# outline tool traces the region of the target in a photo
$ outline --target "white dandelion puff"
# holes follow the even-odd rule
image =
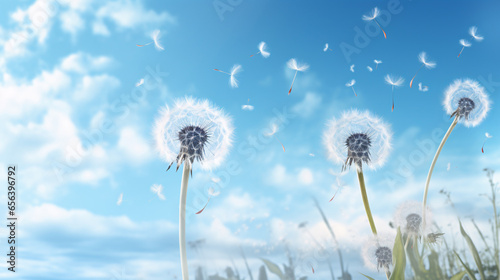
[[[367,70],[370,72],[374,71],[373,70],[373,68],[369,66],[367,66]]]
[[[370,14],[362,16],[362,20],[367,21],[371,21],[373,20],[378,26],[382,31],[384,35],[385,39],[387,39],[387,37],[386,33],[379,23],[378,23],[376,19],[380,14],[380,12],[378,8],[376,7],[374,8],[373,8]]]
[[[483,40],[485,38],[482,36],[477,34],[477,27],[475,26],[471,26],[469,29],[469,33],[472,37],[475,40],[479,42]]]
[[[375,71],[378,67],[378,65],[382,63],[382,61],[380,60],[376,60],[375,58],[374,62],[376,65]]]
[[[160,34],[160,30],[154,30],[151,35],[151,37],[153,41],[146,44],[137,44],[138,47],[143,47],[151,44],[154,43],[155,48],[160,51],[164,50],[163,46],[161,45],[160,38],[161,38]]]
[[[150,189],[151,189],[152,192],[157,195],[160,200],[164,200],[166,199],[163,193],[163,186],[160,184],[153,184]]]
[[[227,155],[232,144],[233,127],[231,118],[220,109],[212,105],[206,100],[198,100],[188,97],[176,100],[173,107],[166,106],[161,110],[153,132],[155,137],[157,150],[162,158],[171,165],[176,161],[178,169],[182,162],[191,166],[195,160],[199,161],[201,168],[206,170],[210,170],[220,165],[224,160]]]
[[[421,68],[425,66],[427,69],[431,69],[435,67],[436,65],[436,63],[428,60],[427,56],[425,52],[420,52],[418,58],[419,60],[422,64],[413,77],[410,82],[410,88],[412,87],[413,81],[416,76],[420,70]]]
[[[135,85],[137,87],[138,87],[144,84],[144,79],[143,78],[139,80]]]
[[[298,64],[296,60],[297,59],[291,58],[287,63],[288,68],[295,70],[294,78],[293,78],[291,86],[289,90],[288,95],[290,95],[296,76],[299,71],[301,72],[306,71],[309,67],[309,65],[304,63],[305,64]]]
[[[394,109],[394,87],[400,87],[404,83],[404,79],[401,77],[397,77],[397,78],[391,75],[387,74],[384,79],[386,83],[392,86],[392,107],[391,111],[395,110]]]
[[[356,81],[357,80],[353,79],[344,85],[346,85],[346,87],[351,87],[355,95],[356,96],[357,96],[356,91],[355,93],[354,87],[353,87],[356,82]]]
[[[259,43],[258,47],[259,51],[256,53],[250,56],[251,57],[252,57],[260,53],[264,58],[266,58],[270,56],[270,52],[267,51],[267,46],[265,42],[263,41]]]
[[[381,268],[385,274],[390,273],[393,262],[392,249],[393,251],[395,237],[390,233],[384,233],[371,237],[363,243],[362,248],[362,256],[366,267],[374,271],[380,271]]]
[[[457,57],[461,57],[460,56],[463,51],[465,47],[470,47],[471,45],[471,43],[464,39],[460,39],[462,40],[459,40],[460,45],[462,45],[462,48],[460,52]]]
[[[330,44],[326,43],[323,49],[324,52],[329,51],[327,50],[333,51],[330,47],[329,49],[329,45]]]
[[[375,169],[382,166],[385,162],[391,149],[391,145],[392,133],[389,126],[379,118],[366,111],[361,112],[356,110],[351,110],[343,113],[340,119],[333,119],[329,122],[326,130],[323,136],[323,142],[327,150],[328,157],[335,163],[343,165],[343,170],[354,164],[358,170],[362,170],[362,162],[371,169]]]
[[[443,104],[446,112],[452,116],[458,116],[459,122],[463,123],[466,127],[473,127],[478,125],[486,116],[490,108],[490,100],[483,87],[476,81],[469,79],[457,79],[446,89]]]
[[[242,66],[237,64],[234,64],[232,68],[230,73],[223,71],[219,69],[213,69],[216,71],[229,75],[230,77],[229,83],[231,87],[236,88],[238,87],[238,80],[236,79],[236,75],[240,72],[242,71]]]
[[[409,237],[415,237],[419,238],[424,236],[432,232],[430,226],[428,226],[432,224],[432,213],[428,207],[425,212],[427,223],[425,228],[423,227],[422,220],[421,202],[413,201],[407,201],[399,205],[394,215],[394,220],[396,228],[400,227],[402,235],[406,235]]]
[[[355,65],[354,64],[350,66],[350,71],[352,72],[356,71],[354,69]]]

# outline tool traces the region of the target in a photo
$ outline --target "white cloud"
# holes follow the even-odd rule
[[[83,30],[85,26],[85,23],[83,19],[79,13],[73,10],[63,12],[60,16],[61,24],[62,29],[72,35],[76,35],[79,31]]]
[[[106,25],[101,21],[95,21],[92,26],[92,30],[94,34],[105,36],[109,36],[110,34],[110,32]]]
[[[111,92],[117,89],[120,85],[120,81],[116,78],[112,76],[105,74],[94,76],[83,76],[82,80],[77,86],[76,90],[74,93],[74,97],[76,101],[88,101],[92,99],[97,96],[105,96]]]
[[[92,71],[102,71],[108,69],[113,63],[112,58],[105,56],[97,56],[97,57],[81,52],[76,53],[72,54],[63,59],[61,66],[62,69],[71,72],[75,72],[81,74],[88,73]]]
[[[320,105],[322,100],[321,96],[311,92],[307,92],[303,100],[296,104],[292,107],[291,111],[296,114],[303,117],[308,117],[312,115],[317,109]]]
[[[139,164],[151,158],[154,150],[151,146],[148,141],[143,138],[134,128],[130,127],[126,127],[121,130],[118,142],[118,149],[129,159],[132,164]]]
[[[302,169],[301,169],[298,175],[298,180],[301,184],[305,185],[309,185],[313,183],[314,179],[313,174],[309,168],[304,168]]]
[[[314,176],[317,176],[308,168],[296,168],[293,172],[289,172],[286,167],[280,164],[276,164],[271,170],[268,174],[266,174],[267,181],[273,186],[284,189],[299,188],[307,185],[311,185],[314,181]]]

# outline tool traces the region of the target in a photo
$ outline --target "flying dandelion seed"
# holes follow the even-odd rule
[[[184,163],[181,185],[179,208],[179,242],[182,276],[184,280],[189,279],[186,250],[185,230],[186,202],[189,176],[192,172],[195,160],[199,163],[202,169],[210,170],[223,163],[232,145],[233,128],[231,119],[220,109],[212,105],[206,100],[198,100],[188,97],[176,100],[173,107],[165,106],[157,119],[153,131],[157,149],[160,155],[169,165],[168,170],[175,162],[177,166],[176,170]]]
[[[329,49],[329,45],[330,44],[326,43],[323,49],[324,53],[325,52],[328,50],[333,51],[330,47]]]
[[[355,65],[354,64],[350,66],[350,71],[354,73],[355,70],[354,69]]]
[[[485,134],[485,138],[486,137],[484,141],[481,149],[482,153],[484,153],[484,146],[486,142],[486,140],[493,137],[494,136],[491,136],[487,131]]]
[[[161,46],[160,37],[160,30],[154,30],[151,35],[151,37],[153,41],[146,44],[136,44],[136,46],[141,47],[143,47],[154,43],[155,48],[160,51],[163,51],[164,49],[162,45]]]
[[[211,197],[210,195],[206,203],[202,209],[195,213],[196,214],[201,214],[205,209],[209,202],[211,198]]]
[[[447,171],[449,171],[451,167],[451,163],[449,162],[448,161],[447,167]]]
[[[252,111],[254,108],[254,106],[248,104],[246,105],[242,105],[242,110]],[[248,98],[248,102],[249,104],[249,100]]]
[[[421,68],[425,66],[427,69],[431,69],[435,67],[436,65],[436,63],[427,60],[427,56],[425,52],[421,52],[418,57],[419,60],[422,64],[413,77],[410,83],[410,88],[412,87],[413,81],[416,76],[420,70]]]
[[[258,47],[259,51],[256,53],[250,56],[251,57],[252,57],[260,53],[264,58],[266,58],[270,56],[270,54],[267,50],[267,46],[265,42],[263,41],[259,43]]]
[[[282,147],[284,152],[285,152],[285,148],[281,141],[279,140],[275,134],[278,132],[278,127],[274,122],[271,126],[271,132],[266,134],[264,134],[268,137],[274,136],[276,140],[280,143]]]
[[[392,106],[391,111],[395,110],[394,109],[394,87],[400,87],[404,83],[404,79],[401,77],[399,77],[397,78],[391,75],[387,74],[385,77],[385,79],[386,83],[392,86]]]
[[[371,72],[373,71],[372,67],[368,66],[367,65],[367,69],[370,73]]]
[[[144,84],[144,79],[140,79],[135,85],[137,87],[138,87]]]
[[[423,86],[421,82],[420,81],[418,85],[419,87],[419,91],[426,92],[428,91],[428,86]]]
[[[329,123],[323,135],[323,142],[326,147],[329,158],[334,162],[342,165],[342,171],[346,170],[354,164],[356,168],[365,210],[373,233],[375,236],[377,233],[369,205],[364,179],[363,171],[362,167],[363,163],[368,167],[372,169],[382,166],[385,162],[391,148],[391,142],[392,134],[388,125],[377,117],[371,115],[368,111],[360,112],[356,110],[343,112],[341,119],[332,119]]]
[[[444,145],[455,127],[458,123],[462,123],[467,127],[473,127],[479,125],[486,116],[490,108],[490,103],[489,98],[484,89],[478,82],[470,79],[456,79],[445,91],[443,105],[445,110],[450,116],[450,118],[454,117],[454,119],[448,130],[444,136],[437,150],[430,167],[425,184],[422,207],[423,223],[425,227],[426,221],[425,213],[427,197],[431,176],[440,153]]]
[[[462,48],[460,52],[457,57],[458,58],[459,58],[465,47],[470,47],[471,45],[471,43],[470,43],[464,39],[460,39],[462,40],[459,40],[460,45],[462,45]]]
[[[376,6],[371,12],[370,14],[362,16],[362,20],[367,21],[371,21],[373,20],[378,26],[382,31],[384,35],[385,39],[387,39],[387,36],[385,31],[384,30],[377,21],[376,19],[380,14],[380,12],[378,8]]]
[[[162,192],[163,192],[163,186],[161,185],[155,184],[150,188],[153,193],[157,195],[160,200],[164,200],[166,199]]]
[[[485,38],[482,36],[477,34],[477,27],[475,26],[471,26],[469,29],[469,33],[473,39],[479,42],[483,40]]]
[[[375,71],[378,67],[378,65],[382,63],[382,61],[380,60],[376,60],[375,58],[374,62],[376,65]]]
[[[123,194],[122,192],[119,196],[118,201],[115,203],[119,206],[122,204],[123,200]]]
[[[310,153],[309,152],[309,156],[314,157],[315,155],[316,154]]]
[[[236,79],[236,75],[240,72],[242,71],[242,66],[237,64],[235,64],[232,68],[230,73],[217,69],[213,69],[216,71],[229,75],[230,77],[229,83],[232,88],[237,88],[238,86],[238,80]]]
[[[296,60],[297,59],[291,58],[287,63],[287,65],[290,69],[295,70],[294,78],[293,78],[291,86],[289,90],[288,95],[290,95],[296,76],[299,71],[301,72],[306,71],[309,67],[309,65],[305,64],[299,65]]]
[[[353,87],[356,82],[355,79],[352,79],[351,81],[345,84],[347,88],[348,87],[351,87],[355,95],[356,96],[357,96],[356,91],[355,93],[354,87]]]
[[[220,193],[220,191],[216,191],[213,187],[209,187],[208,192],[209,196],[210,196],[214,197],[219,195]]]

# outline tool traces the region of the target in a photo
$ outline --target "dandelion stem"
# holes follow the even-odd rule
[[[189,176],[190,172],[190,168],[189,164],[184,163],[183,173],[182,177],[180,198],[179,211],[179,242],[181,263],[182,275],[182,280],[189,280],[188,268],[186,252],[185,226],[186,205],[186,201],[188,185]]]
[[[372,231],[375,236],[377,235],[377,231],[375,225],[371,212],[370,208],[367,194],[365,185],[364,178],[362,170],[357,170],[357,173],[361,191],[363,202],[365,209],[370,225]]]
[[[423,199],[422,214],[423,221],[422,224],[423,228],[425,228],[426,216],[426,211],[425,213],[427,198],[428,190],[431,177],[436,163],[440,153],[443,147],[451,133],[457,124],[458,123],[459,115],[457,115],[443,138],[437,150],[430,167],[425,186]]]

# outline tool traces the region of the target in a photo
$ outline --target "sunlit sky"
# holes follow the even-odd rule
[[[18,271],[13,279],[179,279],[178,224],[181,172],[165,171],[169,163],[160,160],[151,132],[160,108],[186,96],[209,100],[231,116],[235,127],[233,148],[223,165],[209,173],[195,166],[188,190],[187,241],[205,240],[198,250],[189,247],[187,253],[192,280],[198,266],[211,274],[225,275],[225,267],[235,265],[241,275],[249,279],[238,246],[244,250],[255,279],[263,257],[279,264],[286,261],[286,245],[298,259],[297,275],[323,280],[330,276],[325,259],[317,256],[319,248],[311,236],[330,250],[330,260],[336,276],[340,276],[339,262],[332,239],[311,199],[315,196],[331,223],[353,279],[361,279],[359,272],[384,280],[384,275],[365,266],[360,251],[371,232],[363,207],[354,169],[338,177],[342,167],[329,161],[321,139],[327,121],[350,109],[368,110],[390,124],[393,134],[393,149],[384,167],[364,172],[368,194],[378,231],[396,234],[388,225],[397,206],[408,200],[421,201],[426,175],[434,153],[451,122],[442,105],[444,91],[455,79],[470,78],[482,84],[492,100],[492,109],[480,125],[471,129],[458,124],[443,149],[432,178],[428,203],[449,239],[457,227],[457,214],[474,238],[478,237],[469,219],[473,217],[484,231],[488,231],[492,205],[480,194],[490,192],[483,168],[500,169],[498,94],[500,90],[498,15],[500,4],[496,1],[284,1],[216,0],[212,1],[78,0],[2,1],[0,12],[0,125],[4,135],[0,141],[2,171],[10,164],[18,164],[18,216]],[[386,73],[405,78],[403,86],[395,89],[395,110],[391,113],[391,87],[383,81]],[[387,40],[376,26],[360,19],[376,6],[383,12],[379,21],[387,33]],[[291,95],[287,95],[294,73],[285,63],[292,58],[311,67],[297,75]],[[421,65],[417,55],[423,51],[438,65],[433,69],[420,69],[411,89],[408,83]],[[229,71],[234,64],[242,65],[238,88],[231,88],[228,76],[213,69]],[[286,148],[284,153],[278,140],[266,136],[273,122],[285,118],[276,135]],[[151,45],[136,47],[151,42],[150,33],[159,28],[162,51]],[[271,56],[267,58],[255,54],[260,41],[266,41]],[[193,214],[206,204],[209,186],[219,191],[200,215]],[[485,40],[475,42],[467,32],[474,24]],[[166,200],[161,200],[149,188],[161,183]],[[457,212],[447,203],[440,189],[449,190]],[[472,43],[457,59],[462,38]],[[0,277],[12,277],[5,263],[1,263]],[[345,84],[354,78],[357,97]],[[492,135],[481,154],[486,131]],[[253,111],[241,110],[246,103],[255,107]],[[7,201],[5,189],[0,194],[1,204]],[[300,222],[308,222],[306,230],[298,228]],[[428,87],[428,91],[419,91],[418,83]],[[374,58],[382,61],[375,70]],[[322,51],[326,42],[332,50]],[[330,203],[339,185],[343,186]],[[124,201],[116,205],[121,193]],[[142,78],[145,84],[135,87]],[[308,265],[314,264],[315,275]],[[5,227],[0,232],[6,238]]]

